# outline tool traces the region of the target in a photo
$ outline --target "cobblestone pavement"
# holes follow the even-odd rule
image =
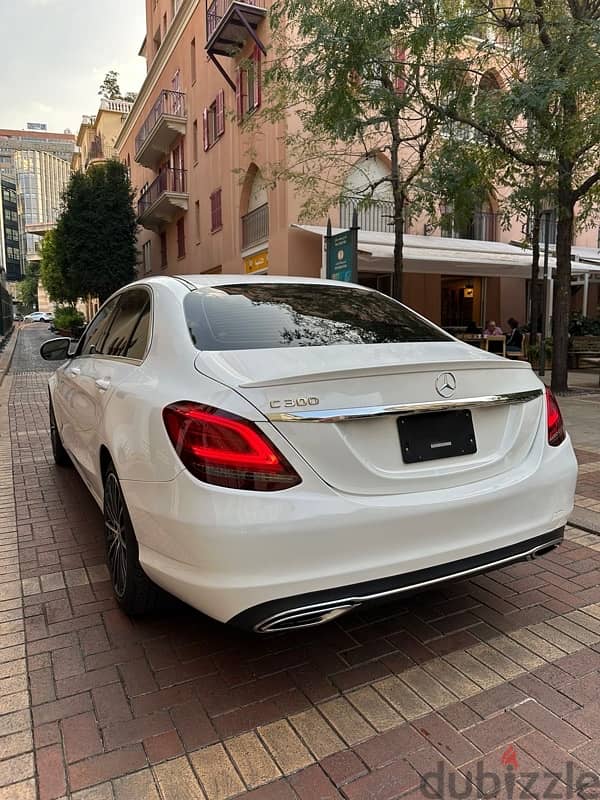
[[[399,797],[574,797],[600,766],[600,538],[573,528],[561,548],[541,559],[452,584],[387,607],[353,615],[320,629],[259,638],[222,626],[180,604],[144,620],[130,620],[115,607],[104,564],[101,515],[74,471],[56,469],[51,460],[47,414],[47,374],[38,370],[32,353],[45,333],[22,330],[12,369],[0,392],[0,800],[75,798],[79,800],[224,800],[242,795],[245,800],[392,800]],[[581,467],[578,501],[600,512],[600,448],[579,451]]]

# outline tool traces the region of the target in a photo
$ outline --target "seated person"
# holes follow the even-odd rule
[[[477,335],[481,334],[481,330],[479,328],[473,320],[471,320],[467,325],[465,332],[466,334],[473,335]]]
[[[522,350],[523,335],[520,330],[518,321],[511,317],[508,321],[510,332],[507,337],[506,342],[506,350],[512,352],[518,352]]]
[[[498,326],[497,326],[495,321],[489,320],[483,332],[483,336],[490,336],[503,335],[502,329]]]

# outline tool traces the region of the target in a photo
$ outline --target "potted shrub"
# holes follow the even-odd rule
[[[539,341],[538,341],[529,345],[527,357],[533,368],[536,369],[539,367],[539,361],[541,346]],[[550,367],[552,362],[553,344],[551,337],[545,340],[545,363],[546,367]]]
[[[66,336],[74,338],[78,338],[85,324],[85,319],[82,313],[77,310],[74,306],[63,306],[57,308],[54,313],[54,327],[60,335]]]

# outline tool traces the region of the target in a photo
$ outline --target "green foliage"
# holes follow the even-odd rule
[[[57,259],[56,242],[57,237],[56,230],[50,230],[44,237],[41,248],[40,276],[40,281],[47,292],[50,299],[55,302],[73,302],[77,300],[77,296],[74,292],[70,285],[69,276],[63,272]]]
[[[530,345],[528,349],[528,359],[531,363],[536,365],[539,364],[539,360],[541,349],[539,342]],[[546,363],[548,364],[552,361],[553,353],[553,342],[552,338],[547,338],[545,341],[545,353]]]
[[[84,325],[85,321],[84,315],[73,306],[61,306],[57,307],[54,313],[54,325],[58,330],[71,331]]]
[[[119,81],[119,75],[117,71],[111,70],[106,75],[101,85],[98,93],[103,99],[110,100],[124,100],[130,102],[134,102],[138,94],[134,92],[129,92],[123,95],[120,88]]]
[[[37,308],[38,295],[39,265],[35,262],[30,262],[25,269],[24,276],[18,285],[18,296],[24,313],[28,313]]]
[[[595,318],[587,317],[580,313],[572,313],[569,326],[569,334],[572,336],[600,336],[600,318]]]
[[[116,160],[97,165],[86,173],[73,173],[63,198],[63,211],[58,221],[54,239],[54,262],[66,289],[65,300],[89,296],[98,297],[102,303],[113,292],[135,278],[136,256],[136,220],[133,205],[134,195],[126,167]]]

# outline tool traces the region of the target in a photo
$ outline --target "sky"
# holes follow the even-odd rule
[[[112,69],[119,71],[121,92],[138,91],[145,76],[145,60],[138,55],[145,33],[145,0],[0,0],[0,128],[23,129],[28,122],[47,123],[51,132],[63,132],[66,128],[77,134],[82,116],[97,113],[99,101],[98,90],[106,73]]]

